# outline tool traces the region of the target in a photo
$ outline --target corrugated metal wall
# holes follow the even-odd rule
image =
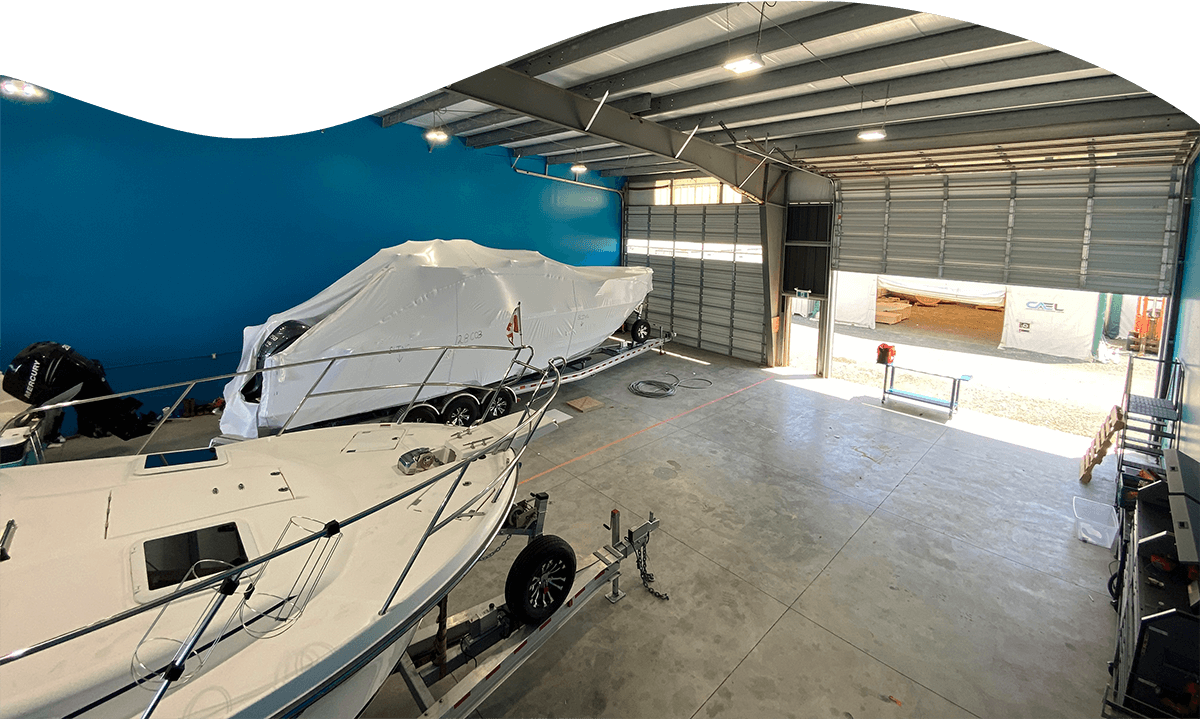
[[[654,269],[653,288],[648,298],[646,319],[653,325],[666,327],[677,335],[676,342],[714,352],[765,364],[763,275],[759,209],[757,205],[678,205],[674,206],[627,206],[625,214],[625,235],[628,265],[645,265]]]
[[[1182,169],[1171,165],[923,176],[840,181],[837,190],[839,220],[835,227],[834,269],[849,271],[1158,296],[1170,292],[1179,227]]]

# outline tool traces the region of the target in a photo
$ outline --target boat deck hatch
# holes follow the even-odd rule
[[[230,521],[224,524],[151,540],[144,543],[145,565],[149,590],[176,586],[185,578],[204,577],[247,562],[246,552],[236,524]]]
[[[179,466],[211,461],[215,461],[217,457],[216,449],[211,447],[146,455],[144,468],[149,469],[172,466]]]

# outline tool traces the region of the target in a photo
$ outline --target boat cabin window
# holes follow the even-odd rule
[[[144,468],[149,469],[171,466],[177,466],[209,461],[215,461],[217,457],[216,448],[204,448],[146,455]]]
[[[194,577],[201,577],[224,571],[231,565],[244,564],[248,559],[235,522],[223,524],[144,542],[144,551],[149,590],[178,585],[194,567]]]

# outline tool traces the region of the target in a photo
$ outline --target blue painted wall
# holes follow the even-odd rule
[[[1192,201],[1190,214],[1182,292],[1179,299],[1181,303],[1177,327],[1176,358],[1183,363],[1185,375],[1184,384],[1183,408],[1180,437],[1180,449],[1194,458],[1200,459],[1200,167],[1193,165]]]
[[[70,344],[87,356],[103,361],[117,390],[232,371],[244,328],[310,297],[380,249],[410,239],[467,238],[495,248],[536,250],[556,260],[578,265],[616,265],[619,260],[620,199],[617,194],[516,174],[503,148],[470,151],[456,141],[430,152],[418,128],[401,125],[383,129],[370,118],[298,136],[240,140],[196,136],[145,123],[58,94],[45,104],[0,103],[0,363],[30,343],[46,339]],[[220,353],[219,363],[180,361]],[[581,180],[616,185],[587,172]],[[543,170],[523,159],[522,169]]]

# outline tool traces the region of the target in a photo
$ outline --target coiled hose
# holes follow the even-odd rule
[[[639,380],[632,383],[628,386],[629,391],[641,397],[656,398],[662,398],[674,395],[678,386],[687,389],[702,389],[712,386],[712,381],[702,378],[694,378],[683,380],[671,373],[664,373],[676,380],[672,383],[656,380]],[[706,383],[698,386],[686,384],[684,382],[701,382]]]

